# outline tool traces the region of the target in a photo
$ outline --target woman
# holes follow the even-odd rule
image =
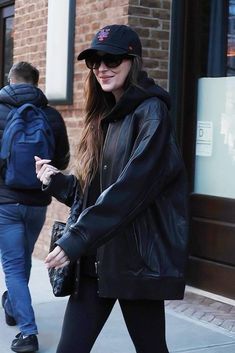
[[[138,353],[166,353],[164,299],[182,299],[184,291],[184,273],[187,254],[187,198],[185,172],[183,162],[173,135],[169,114],[169,95],[153,82],[142,69],[141,44],[138,35],[129,27],[122,25],[110,25],[100,30],[93,40],[90,47],[79,54],[78,60],[84,60],[89,70],[86,93],[85,118],[84,126],[77,152],[77,177],[63,175],[46,160],[36,159],[36,169],[38,177],[54,197],[72,207],[67,229],[55,248],[46,258],[47,267],[62,267],[70,261],[80,260],[80,273],[78,295],[71,295],[65,315],[62,333],[57,353],[89,353],[97,337],[109,315],[116,300],[118,300],[130,335]]]

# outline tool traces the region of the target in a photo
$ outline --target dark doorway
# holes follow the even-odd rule
[[[172,5],[172,28],[170,82],[170,90],[173,100],[172,116],[175,122],[188,173],[190,192],[190,256],[188,270],[188,284],[209,291],[235,299],[235,185],[233,181],[235,176],[235,168],[233,152],[235,148],[235,79],[234,63],[235,53],[235,0],[230,0],[181,1],[179,7],[179,2],[175,0]]]

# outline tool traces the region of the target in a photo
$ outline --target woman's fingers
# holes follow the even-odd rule
[[[45,260],[45,261],[47,268],[55,267],[56,268],[60,268],[65,266],[70,262],[67,256],[63,250],[58,246],[56,246],[56,247],[53,251],[49,253]]]
[[[43,165],[47,164],[51,162],[51,160],[45,159],[41,159],[40,157],[36,156],[34,156],[35,161],[36,173],[37,175],[38,173],[41,169],[43,166]]]
[[[62,264],[56,266],[55,269],[57,269],[65,267],[65,266],[69,265],[70,261],[66,259],[62,262],[64,263],[60,263]]]
[[[44,185],[48,185],[50,182],[52,174],[53,175],[59,172],[59,170],[55,167],[49,164],[51,161],[47,159],[40,159],[40,157],[36,156],[35,157],[36,171],[37,177]]]
[[[49,168],[45,168],[45,169],[39,172],[37,176],[37,177],[44,185],[48,185],[50,182],[52,174],[53,175],[57,174],[59,171],[56,169]]]
[[[57,246],[56,245],[55,249],[48,254],[45,260],[45,263],[52,263],[53,261],[57,262],[56,261],[62,258],[65,254],[61,247]]]

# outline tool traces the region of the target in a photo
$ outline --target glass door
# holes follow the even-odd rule
[[[197,120],[196,149],[194,193],[229,198],[235,199],[235,185],[234,181],[235,171],[235,0],[230,0],[228,4],[228,12],[224,11],[226,18],[220,18],[221,28],[221,32],[226,31],[227,40],[226,49],[226,61],[222,61],[227,67],[222,66],[216,69],[215,75],[212,67],[209,77],[203,77],[198,79]],[[220,10],[212,6],[210,19],[216,21],[219,15],[212,12]],[[221,35],[217,38],[215,33],[213,38],[210,39],[216,41],[221,40]],[[222,45],[216,44],[217,49],[211,49],[217,55],[216,50],[220,49]],[[209,26],[213,28],[213,23]],[[208,61],[208,66],[211,65]]]
[[[178,100],[174,100],[173,112],[177,113],[174,118],[180,128],[179,134],[183,155],[188,173],[190,193],[190,253],[187,283],[192,286],[235,299],[235,258],[234,254],[235,244],[235,100],[235,26],[234,22],[235,10],[235,0],[198,0],[183,2],[179,11],[178,1],[174,0],[173,5],[173,27],[179,30],[171,34],[175,44],[175,54],[171,52],[171,75],[173,91]],[[174,71],[176,65],[178,72]],[[182,49],[179,53],[178,47]]]

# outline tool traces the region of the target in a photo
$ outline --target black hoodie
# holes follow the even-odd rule
[[[54,132],[56,145],[55,153],[55,157],[52,162],[58,169],[65,169],[68,165],[70,156],[69,153],[69,144],[65,124],[59,112],[48,105],[48,100],[42,91],[37,87],[30,84],[21,83],[23,84],[14,84],[3,87],[0,91],[0,145],[1,143],[2,135],[6,124],[6,120],[9,113],[12,108],[20,107],[22,105],[26,103],[30,103],[42,108],[48,119]],[[29,205],[39,206],[48,205],[51,201],[51,197],[40,190],[27,190],[13,189],[6,186],[1,175],[0,176],[0,204],[9,203],[19,203]]]
[[[166,107],[170,110],[170,97],[168,93],[162,88],[155,83],[153,79],[148,77],[146,72],[142,71],[139,76],[138,82],[138,86],[130,86],[121,97],[119,101],[115,104],[113,108],[104,119],[104,121],[109,121],[122,119],[128,114],[135,110],[142,102],[149,98],[156,97],[165,103]]]

